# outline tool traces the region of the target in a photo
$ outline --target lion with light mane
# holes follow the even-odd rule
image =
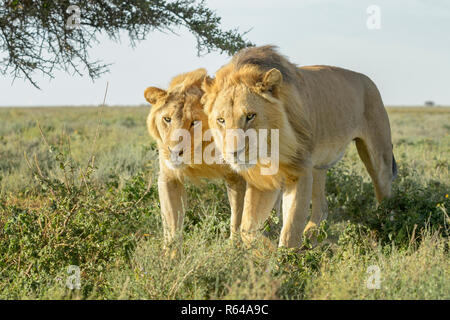
[[[158,185],[164,233],[166,243],[172,242],[176,236],[180,234],[187,202],[186,192],[183,183],[186,178],[197,182],[200,178],[222,178],[226,180],[227,191],[231,209],[231,221],[230,226],[231,238],[234,238],[239,230],[242,214],[246,182],[226,164],[207,164],[203,161],[199,164],[189,161],[182,161],[185,149],[179,148],[179,141],[171,138],[175,130],[184,129],[191,133],[191,155],[197,147],[203,151],[212,141],[194,141],[194,128],[201,123],[202,135],[208,128],[207,118],[203,110],[203,106],[200,101],[203,94],[201,85],[207,74],[205,69],[200,69],[176,76],[171,82],[167,91],[156,87],[148,87],[145,91],[144,95],[146,99],[152,106],[147,119],[147,127],[151,136],[156,140],[159,152],[159,160],[160,170],[158,180]]]
[[[366,75],[331,66],[311,66],[299,68],[277,52],[273,46],[264,46],[244,49],[237,53],[229,63],[216,72],[215,79],[205,79],[202,87],[205,92],[203,100],[210,127],[216,129],[214,139],[220,146],[224,158],[247,182],[246,196],[241,226],[241,236],[246,243],[250,244],[269,215],[276,197],[276,190],[283,186],[283,223],[278,246],[295,247],[300,246],[303,232],[314,230],[327,215],[325,184],[327,170],[342,158],[348,143],[355,141],[358,152],[373,182],[378,202],[391,195],[391,184],[397,172],[392,147],[389,120],[377,87]],[[249,145],[244,142],[244,148],[237,150],[235,143],[227,143],[227,131],[237,129],[242,130],[279,129],[279,171],[272,175],[261,175],[261,162],[254,164],[237,164],[237,159],[243,154],[248,157]],[[311,201],[312,211],[309,222],[306,226]]]

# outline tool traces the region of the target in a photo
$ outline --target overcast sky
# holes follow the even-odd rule
[[[372,78],[378,86],[386,105],[419,105],[430,99],[440,105],[450,105],[450,1],[446,0],[298,0],[206,0],[207,5],[221,15],[223,28],[228,29],[237,27],[242,31],[250,30],[246,37],[257,45],[272,44],[277,45],[280,51],[298,65],[326,64],[347,68],[364,73]],[[53,80],[34,75],[42,89],[40,91],[21,79],[0,76],[0,106],[96,105],[102,102],[106,83],[110,82],[106,103],[110,105],[133,105],[145,103],[143,91],[148,85],[166,87],[170,79],[178,73],[189,71],[203,66],[212,74],[229,60],[228,56],[215,53],[200,57],[196,56],[195,38],[183,29],[177,35],[160,33],[149,34],[148,39],[132,50],[127,39],[123,38],[120,44],[104,39],[101,44],[90,51],[91,58],[113,63],[108,74],[93,82],[87,77],[83,78],[57,72]],[[371,5],[377,5],[381,11],[381,29],[368,29],[367,24],[368,15],[367,8]]]

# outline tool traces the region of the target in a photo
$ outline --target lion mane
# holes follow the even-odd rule
[[[169,159],[169,155],[166,149],[167,141],[164,140],[161,133],[158,128],[157,124],[161,111],[171,105],[175,110],[174,115],[176,119],[185,122],[185,127],[189,127],[187,124],[194,120],[191,115],[195,113],[201,117],[204,133],[208,128],[208,122],[203,110],[201,99],[204,93],[201,86],[205,78],[207,78],[207,71],[202,68],[189,72],[183,73],[173,78],[170,83],[167,90],[168,91],[154,87],[149,87],[145,90],[144,95],[148,102],[153,105],[147,118],[147,128],[149,133],[157,142],[160,155],[160,165],[164,166],[163,160]],[[183,181],[186,177],[195,183],[199,183],[199,178],[215,178],[230,177],[233,175],[231,170],[227,164],[205,164],[202,160],[202,163],[198,164],[191,163],[182,169],[170,170],[164,170],[165,175],[175,176],[178,180]],[[207,145],[214,142],[203,142],[203,149]]]
[[[282,104],[274,105],[272,110],[264,110],[268,113],[274,128],[280,128],[280,135],[279,139],[283,144],[280,150],[280,174],[272,176],[260,176],[260,164],[242,174],[246,179],[261,189],[280,189],[284,180],[289,178],[304,165],[312,149],[313,142],[310,123],[308,117],[308,113],[299,102],[299,96],[297,92],[302,87],[302,78],[297,66],[276,51],[276,47],[271,45],[247,48],[240,51],[234,56],[229,64],[218,70],[214,80],[206,79],[203,88],[207,93],[204,99],[206,114],[210,113],[218,92],[225,88],[242,84],[257,93],[266,90],[263,83],[265,73],[274,68],[278,69],[282,75],[283,83],[281,87],[274,88],[273,94],[282,101]]]
[[[314,66],[298,67],[277,51],[275,46],[267,45],[266,46],[246,48],[238,52],[229,63],[217,71],[214,79],[205,79],[202,88],[206,93],[203,97],[206,112],[209,116],[214,108],[224,108],[214,103],[220,92],[224,92],[228,89],[234,92],[232,88],[242,88],[266,98],[272,104],[266,104],[263,111],[270,123],[266,128],[279,128],[280,153],[279,174],[271,176],[260,175],[260,163],[247,171],[241,173],[248,182],[263,190],[270,190],[280,188],[286,180],[296,176],[301,169],[311,165],[318,169],[325,169],[330,167],[340,159],[335,160],[331,163],[318,163],[316,156],[312,157],[312,153],[318,150],[315,146],[327,144],[348,144],[351,140],[355,140],[363,160],[371,174],[374,159],[368,160],[372,155],[365,157],[367,142],[374,148],[381,147],[394,168],[395,162],[392,158],[392,145],[390,141],[390,129],[387,114],[377,87],[367,76],[353,71],[331,66]],[[280,85],[269,87],[271,82],[267,77],[279,74]],[[373,129],[377,127],[384,133],[380,134]],[[210,127],[213,127],[213,120],[209,117]]]

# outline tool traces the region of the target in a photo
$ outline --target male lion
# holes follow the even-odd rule
[[[225,160],[247,180],[247,188],[241,227],[241,236],[248,245],[254,239],[258,230],[267,218],[276,196],[275,190],[283,186],[283,223],[279,243],[282,247],[296,247],[301,244],[302,232],[318,225],[328,214],[325,193],[326,171],[341,159],[348,144],[354,140],[359,154],[373,181],[378,202],[390,196],[392,179],[396,176],[396,164],[393,156],[389,120],[377,87],[366,75],[331,66],[311,66],[298,68],[277,52],[273,46],[264,46],[244,49],[237,53],[228,64],[217,71],[215,79],[205,79],[203,86],[205,93],[203,100],[211,129],[215,129],[214,139],[220,146]],[[244,155],[248,158],[249,143],[245,142],[243,148],[237,148],[235,142],[229,143],[226,138],[231,129],[250,130],[279,129],[279,171],[272,175],[261,175],[263,165],[259,156],[256,164],[236,164],[236,160]],[[305,229],[311,198],[312,202],[312,212],[310,220]],[[268,145],[275,142],[268,140]]]
[[[204,163],[196,164],[191,161],[182,162],[184,149],[179,148],[179,141],[174,140],[172,135],[175,130],[184,129],[190,132],[191,139],[190,144],[192,155],[197,147],[203,149],[213,142],[194,142],[194,128],[200,125],[203,133],[208,129],[207,118],[203,110],[203,105],[199,102],[204,92],[199,88],[207,75],[205,69],[199,69],[191,72],[179,75],[172,80],[167,91],[154,87],[148,87],[143,94],[152,107],[147,119],[147,127],[150,134],[157,142],[159,153],[159,159],[160,169],[158,181],[158,185],[165,242],[170,243],[181,230],[185,209],[187,204],[186,193],[183,183],[185,177],[196,180],[200,178],[225,178],[231,209],[231,238],[234,238],[239,230],[242,214],[245,189],[246,184],[243,178],[234,172],[225,164],[209,164]]]

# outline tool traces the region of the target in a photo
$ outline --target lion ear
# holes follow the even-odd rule
[[[145,99],[151,104],[153,105],[154,104],[159,100],[163,98],[167,95],[167,92],[165,90],[157,88],[158,87],[149,87],[145,90],[144,95]]]
[[[213,85],[214,87],[215,79],[208,76],[205,76],[205,77],[201,86],[201,89],[207,94],[211,92]]]
[[[262,90],[264,91],[273,92],[281,85],[282,81],[283,78],[281,73],[278,69],[274,68],[265,73],[263,77],[262,84]]]

